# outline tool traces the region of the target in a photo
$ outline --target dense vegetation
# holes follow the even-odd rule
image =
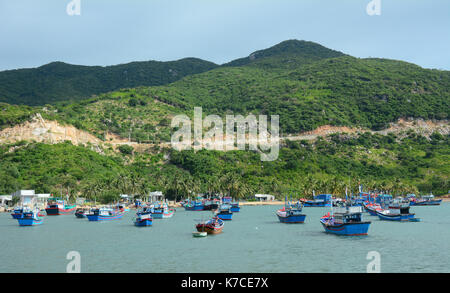
[[[346,185],[355,190],[359,182],[370,189],[388,190],[393,193],[419,192],[443,194],[449,191],[450,159],[449,137],[435,133],[428,139],[413,133],[396,137],[366,134],[356,135],[335,135],[313,141],[286,142],[280,152],[279,159],[273,162],[260,162],[260,154],[249,151],[216,152],[212,151],[178,152],[164,148],[163,142],[170,142],[170,122],[174,115],[182,113],[192,116],[194,107],[202,106],[204,114],[255,114],[280,115],[281,135],[311,130],[323,125],[352,126],[379,130],[403,116],[439,120],[450,118],[450,72],[424,69],[405,62],[381,59],[357,59],[310,42],[288,41],[214,69],[215,65],[194,59],[186,59],[173,63],[138,63],[102,68],[88,68],[55,63],[35,71],[8,72],[8,82],[0,72],[0,102],[3,88],[29,89],[33,81],[26,85],[22,74],[45,78],[53,84],[48,88],[45,83],[30,96],[18,90],[11,90],[17,103],[48,104],[35,106],[0,104],[0,129],[24,122],[38,111],[45,118],[67,123],[88,131],[105,141],[113,134],[132,141],[157,144],[149,152],[137,152],[131,146],[123,145],[115,152],[105,144],[104,156],[86,148],[65,143],[54,145],[20,143],[0,146],[0,193],[8,193],[20,188],[31,188],[41,192],[64,193],[109,201],[117,198],[120,193],[144,194],[152,190],[163,190],[169,198],[180,198],[196,192],[219,192],[242,198],[257,193],[271,193],[281,198],[287,194],[310,196],[313,190],[343,195]],[[126,74],[130,79],[123,78],[124,68],[120,66],[131,66]],[[147,66],[157,70],[151,75]],[[155,86],[135,86],[147,83]],[[68,86],[73,82],[81,87]],[[78,101],[66,100],[84,98]],[[105,73],[97,75],[103,69]]]
[[[183,112],[191,116],[194,107],[201,106],[205,114],[255,114],[280,115],[280,126],[283,133],[295,133],[312,130],[322,125],[355,126],[379,130],[387,127],[389,123],[405,117],[443,120],[450,116],[450,72],[424,69],[405,62],[380,59],[359,59],[344,55],[329,59],[321,52],[320,57],[305,64],[303,55],[283,54],[261,58],[247,65],[236,67],[226,66],[191,76],[165,86],[124,89],[77,103],[56,105],[59,112],[48,117],[67,122],[102,136],[107,130],[133,140],[155,142],[168,139],[170,117],[177,113]],[[330,50],[330,56],[339,55]],[[115,121],[108,124],[109,119]]]
[[[0,103],[0,130],[6,127],[22,123],[30,119],[33,114],[36,113],[36,109],[29,106],[21,106],[11,105],[4,103]]]
[[[0,72],[0,102],[6,102],[12,104],[43,105],[60,101],[71,101],[87,98],[93,95],[123,88],[128,88],[140,86],[164,85],[177,80],[185,76],[206,71],[217,67],[215,63],[193,58],[187,58],[176,61],[166,62],[151,61],[131,63],[105,67],[72,65],[61,62],[54,62],[37,68],[27,69],[11,70]]]
[[[163,86],[143,87],[124,89],[103,94],[78,102],[62,102],[46,106],[45,117],[72,124],[79,128],[90,131],[101,138],[108,132],[139,142],[156,142],[169,140],[171,116],[183,112],[191,116],[194,107],[201,106],[205,114],[255,114],[280,115],[280,126],[283,133],[296,133],[311,130],[323,125],[354,126],[379,130],[387,127],[389,123],[403,117],[443,120],[450,116],[450,72],[424,69],[406,62],[381,59],[360,59],[348,56],[313,43],[293,40],[284,42],[268,49],[259,51],[251,55],[256,57],[238,60],[212,70],[206,65],[200,68],[205,72],[187,76],[180,80]],[[136,82],[116,83],[112,79],[105,83],[105,87],[135,86]],[[141,76],[139,69],[129,70],[129,75]],[[142,66],[142,63],[132,63],[126,66]],[[70,92],[72,88],[67,86],[64,92]],[[116,67],[106,67],[106,71]],[[167,62],[160,66],[168,66]],[[0,123],[5,124],[4,118]]]
[[[435,133],[430,140],[411,132],[403,138],[368,134],[359,135],[332,135],[312,142],[302,141],[287,141],[281,150],[279,159],[273,162],[261,162],[259,153],[248,151],[218,152],[205,150],[195,153],[191,151],[179,152],[163,148],[158,154],[131,153],[129,149],[117,154],[108,156],[100,155],[86,148],[65,143],[54,145],[20,143],[16,145],[0,146],[0,193],[8,193],[20,188],[28,188],[43,192],[84,196],[98,200],[109,201],[117,198],[120,193],[144,195],[153,190],[162,190],[171,199],[185,197],[194,192],[216,192],[229,194],[238,198],[251,198],[254,193],[271,193],[282,199],[284,195],[310,197],[313,189],[317,192],[329,192],[343,197],[346,186],[355,193],[359,183],[368,189],[384,190],[397,194],[404,194],[408,192],[446,194],[450,188],[449,178],[450,170],[450,152],[449,147],[450,137]]]

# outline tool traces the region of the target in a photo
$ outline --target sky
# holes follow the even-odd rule
[[[450,0],[445,0],[0,0],[0,70],[37,67],[55,61],[84,65],[111,65],[137,61],[155,60],[164,61],[176,60],[187,57],[195,57],[221,64],[239,58],[247,56],[254,51],[270,47],[287,39],[295,39],[311,41],[356,57],[377,57],[408,61],[423,67],[450,70]],[[368,15],[367,6],[372,1],[380,1],[380,15]],[[80,14],[73,5],[68,14],[67,7],[73,1],[80,1]],[[377,11],[377,6],[370,6],[372,14]]]

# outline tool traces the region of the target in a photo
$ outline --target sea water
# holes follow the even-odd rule
[[[202,272],[339,272],[364,273],[371,260],[366,258],[371,251],[379,252],[380,272],[450,272],[450,202],[437,206],[413,207],[411,209],[422,222],[387,222],[364,213],[365,219],[372,221],[368,236],[345,237],[325,233],[318,219],[331,209],[311,207],[302,209],[307,216],[304,224],[284,224],[279,222],[275,213],[282,206],[242,206],[240,212],[233,214],[233,220],[225,222],[223,233],[202,238],[192,237],[197,221],[209,219],[213,213],[207,211],[199,212],[178,209],[171,219],[154,219],[152,227],[135,227],[133,223],[134,211],[130,210],[121,220],[102,222],[90,222],[86,219],[78,219],[73,215],[45,217],[43,225],[23,228],[7,213],[0,213],[0,272],[65,272],[70,261],[66,257],[71,250],[80,254],[80,272],[183,272],[187,273]]]

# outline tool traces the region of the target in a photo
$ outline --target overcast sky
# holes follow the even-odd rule
[[[241,57],[248,56],[251,52],[269,47],[287,39],[295,39],[312,41],[357,57],[379,57],[409,61],[427,68],[450,69],[450,0],[381,0],[381,15],[369,16],[365,9],[370,0],[81,0],[81,15],[68,16],[66,9],[71,0],[0,0],[0,70],[39,66],[54,61],[85,65],[110,65],[134,61],[155,60],[167,61],[188,57],[197,57],[220,64]]]

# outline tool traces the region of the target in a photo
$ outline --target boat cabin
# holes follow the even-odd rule
[[[350,206],[348,207],[340,207],[336,208],[333,212],[334,218],[334,222],[337,224],[360,222],[362,221],[362,207],[360,206]]]

